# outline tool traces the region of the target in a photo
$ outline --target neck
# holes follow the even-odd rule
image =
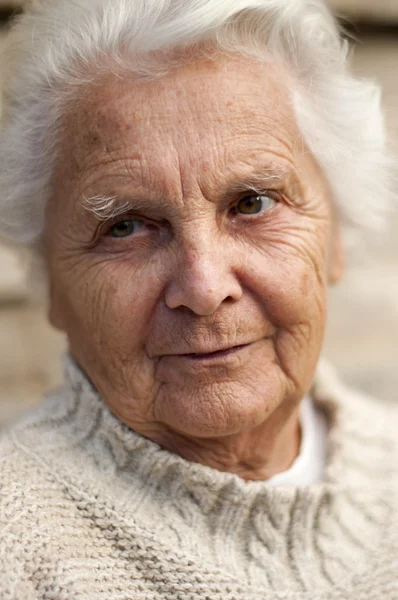
[[[223,472],[227,472],[239,475],[243,479],[249,481],[259,481],[266,480],[288,469],[299,454],[301,439],[301,429],[299,419],[299,408],[296,408],[287,420],[283,410],[278,410],[259,426],[250,431],[220,438],[197,438],[186,436],[178,432],[169,430],[153,432],[139,432],[169,451],[178,455],[191,462],[196,462]]]

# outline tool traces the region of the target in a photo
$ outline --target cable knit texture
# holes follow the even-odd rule
[[[310,487],[267,487],[266,482],[246,482],[237,476],[186,461],[130,430],[114,417],[70,358],[66,359],[66,382],[63,389],[50,397],[22,421],[3,434],[0,443],[0,600],[314,600],[319,599],[398,600],[397,463],[397,409],[347,390],[325,364],[320,366],[312,392],[315,403],[324,411],[329,424],[328,455],[324,482]]]

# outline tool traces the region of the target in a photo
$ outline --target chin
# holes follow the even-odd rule
[[[251,430],[261,425],[282,401],[284,395],[280,386],[271,381],[267,384],[264,380],[261,386],[240,384],[236,382],[217,382],[213,384],[190,390],[185,390],[177,394],[169,395],[159,398],[158,408],[160,413],[158,417],[162,422],[173,430],[188,436],[200,438],[214,438],[240,434]]]

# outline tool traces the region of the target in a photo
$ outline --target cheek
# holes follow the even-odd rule
[[[68,279],[67,290],[71,315],[70,326],[84,331],[95,346],[103,348],[117,356],[129,356],[145,343],[146,333],[149,329],[153,313],[157,304],[162,288],[159,277],[150,268],[144,269],[133,268],[128,260],[122,261],[113,259],[106,262],[95,263],[87,267],[87,263],[76,269],[76,275],[73,283]]]
[[[275,347],[277,362],[289,381],[293,382],[296,393],[305,394],[311,383],[315,367],[322,345],[325,327],[327,298],[324,277],[319,276],[320,270],[313,262],[293,253],[287,257],[285,253],[283,261],[264,259],[264,255],[257,257],[253,262],[253,271],[258,276],[253,278],[252,288],[261,299],[268,318],[276,328]]]
[[[289,383],[287,393],[297,397],[302,397],[310,387],[323,342],[326,318],[326,300],[325,287],[313,269],[304,262],[295,258],[280,264],[275,262],[260,271],[262,275],[256,279],[256,286],[252,288],[262,300],[267,317],[272,323],[276,330],[274,341],[275,362]]]
[[[261,302],[265,307],[267,315],[272,321],[274,325],[284,328],[290,328],[297,324],[317,320],[323,320],[326,312],[326,287],[323,277],[319,276],[318,271],[313,264],[293,255],[288,259],[285,254],[282,261],[268,258],[258,254],[251,262],[251,267],[248,271],[249,286],[259,298]]]
[[[324,318],[326,299],[327,261],[327,241],[329,237],[329,220],[326,207],[322,204],[308,215],[283,205],[269,222],[254,229],[254,237],[245,248],[246,260],[243,275],[246,279],[247,287],[254,291],[265,308],[268,315],[276,326],[290,328],[296,324]]]

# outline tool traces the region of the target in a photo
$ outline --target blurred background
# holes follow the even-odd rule
[[[346,381],[386,401],[398,400],[398,213],[391,221],[389,231],[363,256],[357,257],[348,268],[345,281],[330,293],[330,317],[323,354],[335,364]],[[65,348],[65,342],[62,336],[53,331],[47,323],[44,309],[26,282],[26,269],[12,250],[0,242],[0,427],[13,420],[39,400],[42,394],[57,385],[62,379],[60,358]],[[360,75],[378,80],[383,87],[389,130],[394,141],[398,141],[398,0],[330,0],[334,9],[355,36],[353,55],[354,70]],[[4,41],[14,13],[23,10],[24,0],[12,1],[0,0],[0,46]]]

